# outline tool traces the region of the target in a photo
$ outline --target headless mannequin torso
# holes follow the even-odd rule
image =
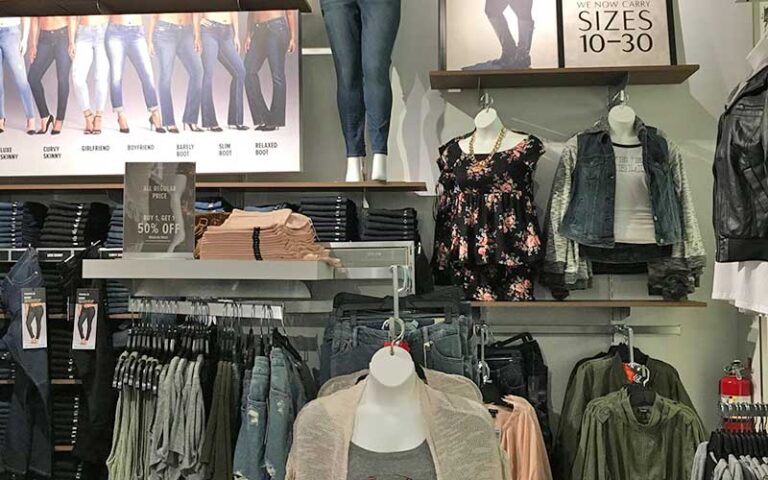
[[[427,429],[421,408],[417,387],[418,380],[412,358],[409,353],[401,348],[395,347],[393,356],[389,346],[378,351],[372,359],[367,384],[357,411],[352,439],[352,443],[366,450],[381,453],[390,453],[407,451],[418,447],[425,441]]]
[[[499,136],[500,131],[505,128],[495,109],[491,108],[487,108],[482,110],[475,118],[475,123],[476,131],[474,135],[475,139],[474,144],[474,151],[478,154],[488,154],[493,151]],[[504,138],[498,151],[505,151],[513,148],[528,137],[524,135],[513,131],[507,130]],[[459,141],[460,147],[464,153],[470,153],[470,146],[472,135]]]

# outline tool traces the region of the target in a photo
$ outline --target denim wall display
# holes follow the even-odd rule
[[[401,0],[322,0],[320,3],[334,59],[337,79],[337,100],[342,129],[346,146],[347,157],[366,157],[365,132],[367,126],[373,154],[387,154],[392,106],[392,88],[390,82],[391,57],[400,24]]]
[[[48,16],[0,19],[0,55],[4,59],[8,89],[0,82],[0,132],[3,136],[3,158],[17,160],[7,163],[0,176],[36,176],[122,175],[126,161],[154,161],[160,158],[175,158],[196,163],[200,173],[299,172],[301,168],[300,75],[300,36],[298,10],[261,10],[250,12],[187,12],[74,16]],[[28,135],[39,134],[38,142],[28,143]],[[71,111],[73,107],[80,112],[73,121]],[[29,66],[24,62],[28,47]]]

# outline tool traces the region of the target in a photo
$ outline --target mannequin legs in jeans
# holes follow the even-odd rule
[[[391,57],[399,26],[401,6],[401,0],[321,0],[321,6],[333,54],[337,78],[337,99],[341,123],[346,143],[347,157],[364,157],[366,153],[364,137],[366,120],[374,154],[387,155],[392,103],[392,92],[390,80]]]
[[[124,114],[123,95],[122,89],[126,57],[132,63],[140,79],[147,109],[150,113],[149,121],[153,129],[158,133],[166,133],[160,126],[157,93],[155,89],[152,67],[143,27],[110,24],[107,30],[106,39],[106,45],[111,67],[111,95],[112,105],[118,116],[120,133],[130,133]]]
[[[234,28],[230,25],[208,21],[201,26],[203,74],[202,114],[202,126],[213,131],[221,131],[217,120],[213,96],[213,80],[216,64],[219,60],[232,77],[230,85],[228,122],[230,128],[241,130],[248,129],[243,126],[245,69],[243,62],[235,46]]]
[[[17,26],[11,27],[0,27],[0,133],[4,133],[6,126],[5,97],[4,93],[3,70],[7,68],[21,98],[26,118],[26,129],[28,134],[34,134],[34,100],[28,80],[23,57],[21,51],[21,29]]]
[[[98,25],[90,26],[80,25],[77,31],[75,43],[75,55],[72,67],[72,78],[74,89],[74,93],[85,119],[85,126],[84,133],[89,134],[101,134],[101,120],[108,96],[110,84],[110,66],[105,44],[105,40],[107,25]],[[88,75],[93,66],[93,95],[91,96],[88,83]]]
[[[534,30],[534,23],[532,15],[533,0],[486,0],[485,13],[501,45],[502,51],[500,58],[465,67],[465,70],[499,69],[506,68],[530,68],[531,64],[530,53]],[[507,7],[511,7],[517,18],[519,35],[516,43],[504,14]]]

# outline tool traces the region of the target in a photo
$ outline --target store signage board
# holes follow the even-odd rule
[[[559,0],[559,12],[561,28],[561,49],[562,67],[600,67],[670,65],[676,64],[672,0]]]
[[[195,163],[161,163],[126,163],[125,168],[124,205],[124,241],[123,258],[194,258],[195,178]]]
[[[162,160],[197,163],[197,173],[301,172],[300,72],[299,11],[264,11],[260,12],[181,14],[172,16],[185,24],[183,28],[164,22],[162,14],[155,23],[150,15],[112,15],[105,26],[107,40],[95,57],[105,62],[95,63],[87,35],[79,30],[71,34],[75,41],[70,75],[65,76],[70,85],[62,133],[30,136],[26,133],[27,110],[40,123],[38,108],[44,94],[48,109],[55,115],[61,106],[57,105],[58,80],[54,70],[71,66],[49,65],[43,76],[36,97],[20,95],[18,88],[5,88],[5,132],[0,135],[0,177],[121,175],[127,162],[148,162]],[[119,33],[121,26],[116,23],[136,20],[122,17],[139,17],[139,40],[130,45]],[[101,133],[92,135],[85,131],[85,110],[100,113]],[[166,133],[158,133],[149,122],[150,111],[157,111]],[[25,80],[31,68],[29,54],[4,60],[25,64]],[[6,50],[31,52],[30,46],[22,46],[17,38],[15,46],[5,45]],[[121,134],[117,113],[120,109],[124,113],[126,132]],[[239,26],[237,38],[233,27],[219,26],[223,22]],[[194,30],[201,31],[199,43],[194,40]],[[175,125],[179,133],[173,133],[167,127]],[[24,18],[23,28],[28,28],[30,19]],[[6,86],[14,82],[6,75]]]

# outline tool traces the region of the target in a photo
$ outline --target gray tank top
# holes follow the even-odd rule
[[[437,480],[434,463],[429,447],[426,441],[414,449],[402,452],[390,453],[381,453],[369,451],[351,443],[349,451],[348,470],[348,480]]]

